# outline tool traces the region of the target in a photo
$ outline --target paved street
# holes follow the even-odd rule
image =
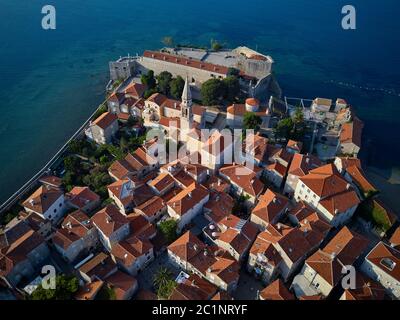
[[[161,267],[165,267],[169,269],[173,274],[174,280],[181,270],[177,268],[169,262],[167,251],[165,251],[160,255],[144,270],[137,275],[137,279],[139,283],[140,288],[146,290],[153,291],[153,280],[154,276]]]
[[[245,270],[241,270],[238,287],[233,296],[235,300],[253,300],[257,299],[258,291],[260,291],[265,288],[264,287],[261,281],[255,279],[252,275],[248,274]]]

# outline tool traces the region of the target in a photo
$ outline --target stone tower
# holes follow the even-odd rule
[[[185,84],[182,95],[181,112],[181,116],[180,127],[182,132],[184,132],[188,133],[188,132],[192,127],[193,122],[192,103],[192,98],[191,91],[189,83],[188,76],[186,78]]]

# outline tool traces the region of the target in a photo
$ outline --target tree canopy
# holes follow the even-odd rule
[[[239,95],[240,91],[240,86],[239,79],[235,76],[228,76],[228,77],[222,80],[223,85],[224,89],[224,98],[230,103],[232,103],[237,96]]]
[[[74,276],[62,275],[57,275],[56,278],[56,289],[44,289],[41,285],[34,291],[30,297],[33,300],[71,300],[74,294],[78,291],[79,287],[79,283],[78,279]]]
[[[162,40],[162,42],[165,46],[169,47],[173,47],[175,42],[173,38],[174,37],[169,36],[165,36]]]
[[[159,229],[165,238],[169,243],[173,241],[177,238],[177,223],[176,221],[172,219],[170,219],[160,222],[159,227]]]
[[[246,112],[243,119],[244,129],[247,129],[258,130],[262,122],[262,120],[259,116],[252,112]]]
[[[152,70],[150,70],[146,73],[148,74],[144,74],[141,76],[141,80],[142,84],[146,85],[147,86],[147,90],[151,90],[156,88],[156,80],[154,76],[154,71]]]
[[[162,299],[168,299],[174,289],[177,285],[177,284],[172,278],[172,272],[168,269],[164,267],[161,267],[157,272],[154,277],[153,279],[153,283],[157,290],[157,296]]]
[[[170,83],[173,77],[171,73],[167,71],[162,71],[157,77],[157,83],[158,91],[161,93],[165,95],[169,95],[170,91]]]
[[[170,95],[176,99],[180,99],[181,98],[185,83],[185,81],[181,76],[177,76],[177,77],[172,79],[170,83]]]
[[[223,82],[217,79],[209,79],[203,83],[201,89],[201,93],[202,101],[204,105],[214,105],[218,104],[221,98],[223,97],[225,92]]]

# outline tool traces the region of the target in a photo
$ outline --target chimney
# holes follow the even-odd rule
[[[346,186],[346,188],[348,191],[351,187],[352,186],[348,183]]]

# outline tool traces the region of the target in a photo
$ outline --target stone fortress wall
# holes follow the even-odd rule
[[[272,74],[272,69],[274,61],[270,56],[266,56],[246,47],[239,47],[233,50],[223,50],[216,52],[190,48],[177,48],[179,49],[165,48],[160,51],[174,56],[179,60],[180,57],[224,67],[223,69],[232,67],[238,69],[249,78],[256,78],[256,83],[251,84],[250,81],[241,81],[242,89],[248,92],[248,96],[253,96],[264,102],[268,100],[271,95],[280,98],[281,94],[281,90],[277,82]],[[110,73],[111,80],[124,79],[131,77],[139,76],[153,70],[156,75],[164,71],[169,71],[173,76],[190,77],[194,98],[200,98],[199,94],[202,83],[212,78],[218,78],[222,79],[227,76],[226,72],[201,69],[188,65],[161,60],[152,57],[146,56],[124,57],[109,63]]]

